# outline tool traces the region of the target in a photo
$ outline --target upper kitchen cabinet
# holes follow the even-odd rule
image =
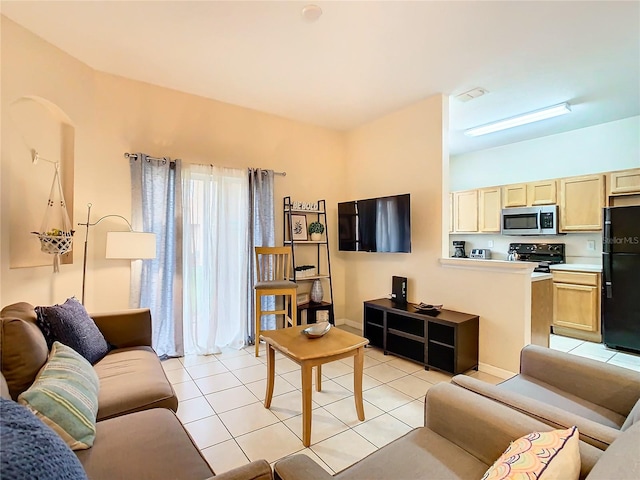
[[[556,180],[546,180],[527,184],[528,205],[532,206],[545,205],[555,205],[557,202],[557,193]]]
[[[560,232],[595,231],[602,230],[602,209],[605,205],[604,175],[588,175],[585,176],[565,178],[559,180],[559,204]]]
[[[544,180],[546,181],[530,182],[532,183],[507,185],[502,187],[502,195],[503,207],[507,208],[512,207],[522,207],[544,205],[555,205],[557,200],[556,189],[556,180]]]
[[[478,230],[478,190],[472,190],[470,191],[454,192],[454,210],[453,214],[454,222],[454,231],[462,233],[477,232]]]
[[[640,168],[638,169],[634,169],[611,172],[607,174],[607,195],[610,196],[636,194],[640,194]]]
[[[509,207],[527,207],[527,184],[514,184],[512,185],[507,185],[502,187],[503,206],[506,208]]]
[[[501,216],[501,191],[500,187],[496,187],[492,188],[487,188],[478,190],[478,203],[479,207],[478,212],[478,224],[480,232],[500,232],[501,230],[500,220]]]

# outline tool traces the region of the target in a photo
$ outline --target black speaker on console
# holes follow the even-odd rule
[[[405,305],[407,302],[407,277],[392,276],[392,291],[391,298],[394,303],[401,305]]]

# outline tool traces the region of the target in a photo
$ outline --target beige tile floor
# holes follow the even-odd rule
[[[281,458],[297,453],[308,455],[330,473],[338,472],[423,423],[423,402],[426,391],[436,383],[450,380],[450,376],[441,372],[424,370],[421,366],[373,348],[366,348],[363,390],[366,421],[357,420],[353,396],[353,367],[351,358],[323,366],[323,392],[313,392],[313,412],[311,446],[305,449],[301,440],[301,390],[299,366],[277,353],[275,386],[271,409],[263,408],[266,382],[266,358],[261,345],[261,355],[256,359],[253,346],[240,350],[226,350],[219,355],[185,357],[165,360],[163,366],[179,398],[178,416],[215,472],[219,473],[261,458],[272,463]],[[640,371],[640,357],[608,350],[603,346],[552,335],[551,347],[557,349],[634,369]],[[482,372],[471,371],[469,375],[495,384],[502,380]]]

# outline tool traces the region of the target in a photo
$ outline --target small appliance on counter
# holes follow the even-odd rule
[[[453,258],[467,258],[467,256],[465,252],[465,241],[452,241],[454,248]]]
[[[491,259],[491,250],[489,249],[472,249],[469,257],[471,258],[482,259]]]
[[[556,264],[565,263],[565,244],[525,243],[513,243],[509,245],[508,261],[522,261],[537,262],[540,264],[534,270],[534,272],[550,273],[549,265]]]

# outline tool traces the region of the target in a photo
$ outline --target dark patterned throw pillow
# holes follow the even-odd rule
[[[87,476],[77,457],[59,436],[26,408],[10,400],[0,398],[0,477],[4,480],[29,480],[38,478],[52,480],[86,480]]]
[[[81,355],[93,365],[109,352],[109,346],[104,337],[84,307],[76,298],[71,297],[63,305],[41,306],[35,308],[38,319],[38,324],[44,335],[50,350],[53,342],[58,341],[70,347]]]

